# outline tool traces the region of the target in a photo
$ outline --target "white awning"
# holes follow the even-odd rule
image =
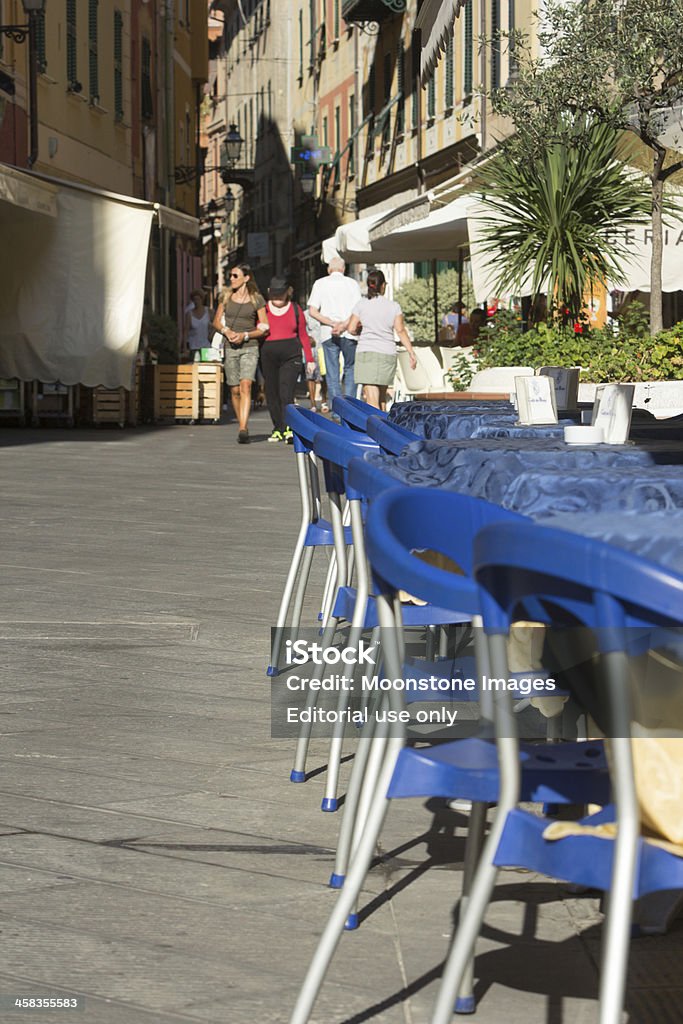
[[[0,281],[0,377],[68,384],[130,388],[140,334],[150,229],[155,210],[154,204],[66,182],[0,167],[0,181],[12,184],[12,197],[23,197],[22,203],[0,201]],[[33,214],[37,204],[45,214],[37,228]]]
[[[54,186],[33,177],[12,167],[4,165],[0,169],[0,202],[4,202],[28,211],[53,217],[57,217],[57,206],[56,197],[58,189]]]
[[[155,203],[154,208],[157,214],[159,227],[168,229],[173,233],[194,239],[198,238],[200,232],[198,219],[184,213],[160,204]]]
[[[422,43],[420,71],[421,80],[424,85],[440,59],[440,54],[445,50],[449,39],[453,36],[455,20],[467,0],[425,0],[416,19],[415,28],[420,30]]]

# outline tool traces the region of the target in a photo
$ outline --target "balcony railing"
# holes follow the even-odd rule
[[[406,0],[343,0],[342,7],[342,16],[345,21],[357,23],[368,22],[381,22],[395,15],[403,13],[406,9]]]

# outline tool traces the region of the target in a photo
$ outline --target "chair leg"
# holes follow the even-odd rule
[[[308,527],[304,526],[300,532],[289,569],[279,610],[272,644],[270,664],[268,668],[268,675],[277,675],[283,638],[287,617],[297,575],[304,555],[305,535]]]
[[[444,969],[431,1024],[450,1024],[454,1010],[456,997],[466,976],[497,876],[494,859],[508,815],[519,800],[519,749],[515,733],[514,717],[510,705],[509,694],[502,692],[493,697],[500,779],[499,799],[491,829],[485,843],[475,872],[467,905],[462,911]],[[505,636],[494,635],[489,638],[493,676],[507,678],[508,671]]]
[[[305,549],[298,583],[293,606],[290,627],[292,631],[298,630],[300,624],[306,590],[308,584],[313,557],[315,549],[312,545]]]
[[[613,733],[610,745],[612,756],[612,775],[617,827],[617,833],[614,843],[611,889],[608,893],[602,949],[602,966],[600,980],[600,1024],[620,1024],[626,985],[634,889],[640,828],[638,803],[635,785],[630,733],[631,729],[631,714],[628,671],[626,655],[619,650],[602,655],[606,681],[609,691]]]
[[[298,783],[305,781],[305,769],[312,728],[312,722],[300,724],[299,734],[295,751],[294,765],[290,774],[290,781]],[[335,617],[325,631],[321,642],[324,649],[331,644],[336,630],[337,622]],[[305,705],[306,709],[315,708],[321,691],[308,689],[306,693],[306,700]]]
[[[476,802],[472,804],[470,813],[464,863],[462,895],[460,902],[459,916],[465,915],[475,871],[481,855],[485,835],[487,804]],[[469,1014],[475,1012],[475,1001],[473,990],[474,960],[470,957],[457,993],[454,1012],[462,1014]]]
[[[336,854],[334,869],[329,882],[330,888],[340,888],[344,883],[349,861],[357,811],[369,756],[374,739],[374,721],[369,717],[357,746],[345,798]],[[369,704],[370,717],[374,712],[373,704]]]
[[[336,556],[334,550],[331,550],[330,559],[328,566],[321,604],[321,610],[319,614],[319,619],[324,629],[332,610],[333,602],[337,587],[337,569]]]
[[[374,855],[377,841],[388,807],[386,794],[403,741],[394,739],[390,742],[360,844],[353,859],[345,884],[341,890],[329,919],[320,939],[300,992],[289,1024],[307,1024],[316,999],[350,913],[355,905]]]
[[[348,514],[351,521],[353,544],[352,553],[356,552],[357,570],[357,581],[356,596],[347,647],[359,653],[367,607],[370,581],[364,545],[362,511],[359,502],[354,500],[347,503]],[[345,729],[342,718],[335,728],[330,745],[325,792],[322,807],[323,811],[337,811],[337,789]],[[341,714],[349,705],[352,691],[339,690],[337,710]],[[359,674],[358,653],[351,668],[347,672],[353,686]]]

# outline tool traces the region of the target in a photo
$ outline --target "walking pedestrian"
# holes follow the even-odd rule
[[[386,282],[383,272],[374,269],[367,275],[367,297],[360,300],[354,308],[348,325],[350,332],[360,330],[355,366],[355,378],[364,388],[364,401],[378,409],[385,409],[387,388],[394,383],[397,361],[395,334],[409,354],[411,368],[415,369],[417,365],[415,353],[404,323],[402,311],[399,304],[385,297]]]
[[[261,364],[265,382],[266,401],[273,424],[273,430],[268,442],[291,441],[293,437],[291,429],[286,426],[284,418],[286,406],[293,403],[296,383],[302,368],[301,357],[303,348],[307,371],[311,371],[315,365],[303,311],[300,306],[291,300],[291,290],[284,279],[274,276],[270,282],[266,311],[269,327],[268,335],[261,348]]]
[[[315,281],[308,302],[308,313],[321,324],[321,336],[325,365],[329,403],[331,407],[334,397],[342,393],[342,385],[340,381],[340,355],[344,360],[343,383],[344,395],[355,396],[354,368],[357,340],[349,331],[349,323],[354,306],[361,298],[360,287],[354,279],[345,276],[345,262],[339,257],[334,257],[328,265],[328,276]]]
[[[226,383],[230,390],[233,409],[238,422],[238,443],[244,444],[249,443],[248,420],[251,407],[252,384],[256,377],[259,354],[258,342],[268,330],[265,301],[258,290],[249,265],[244,263],[233,266],[229,273],[229,287],[223,294],[216,310],[213,326],[226,340],[224,363]]]
[[[187,343],[189,352],[190,361],[198,361],[200,357],[200,349],[210,347],[209,335],[210,319],[210,313],[204,303],[205,297],[203,292],[199,290],[193,290],[190,295],[191,303],[186,316]]]

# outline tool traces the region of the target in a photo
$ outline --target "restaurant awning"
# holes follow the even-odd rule
[[[152,203],[30,173],[2,165],[0,169],[0,230],[3,242],[0,252],[0,377],[114,388],[122,386],[130,388],[140,334],[150,229],[156,210]],[[44,214],[36,224],[35,213]]]
[[[57,205],[56,198],[58,190],[55,186],[32,177],[10,166],[3,166],[0,170],[0,202],[8,204],[29,212],[42,214],[51,217],[57,217]]]
[[[449,40],[453,35],[455,19],[467,0],[425,0],[415,21],[415,29],[421,31],[422,48],[421,53],[420,76],[424,85],[438,62],[440,55],[445,49]]]

